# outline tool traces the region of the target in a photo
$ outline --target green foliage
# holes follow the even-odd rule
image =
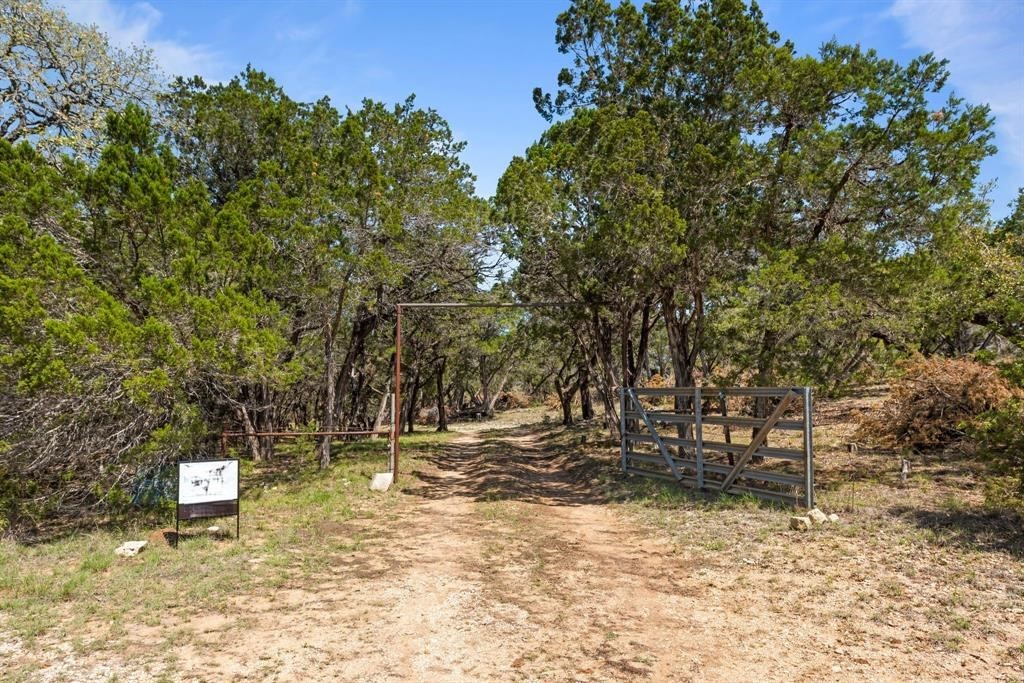
[[[552,93],[535,92],[537,110],[555,123],[504,173],[491,207],[476,196],[463,148],[441,115],[409,98],[392,106],[366,99],[356,111],[339,111],[327,100],[296,102],[267,74],[250,67],[224,84],[179,78],[154,98],[144,49],[119,53],[97,31],[71,25],[61,13],[28,0],[0,9],[0,43],[21,46],[9,65],[37,101],[36,120],[17,121],[0,107],[0,448],[0,507],[9,525],[24,529],[51,514],[140,501],[140,485],[174,458],[210,454],[222,427],[271,432],[295,424],[325,429],[370,427],[380,419],[392,381],[394,304],[401,301],[553,299],[588,303],[553,315],[537,311],[409,312],[404,332],[407,417],[421,405],[486,404],[513,381],[541,393],[553,384],[565,408],[593,382],[614,425],[616,387],[660,374],[677,382],[812,383],[835,391],[914,351],[975,357],[1000,363],[1015,377],[1024,331],[1024,246],[1021,197],[1008,219],[992,227],[974,184],[980,162],[992,152],[990,112],[946,94],[947,64],[928,54],[901,65],[868,49],[829,42],[815,56],[801,56],[766,24],[758,7],[734,0],[699,3],[577,0],[557,20],[556,44],[571,60]],[[517,272],[485,294],[498,240]],[[70,60],[93,66],[86,84],[67,82],[59,67]],[[272,441],[252,438],[244,446],[255,460],[273,458]],[[321,467],[330,464],[330,439],[319,441]],[[62,148],[84,153],[88,162],[56,157]],[[68,91],[90,95],[67,110]],[[71,111],[67,131],[52,122]]]
[[[573,55],[572,66],[559,73],[557,96],[535,91],[536,108],[548,118],[565,114],[523,158],[514,160],[498,188],[498,203],[523,274],[545,273],[541,287],[586,298],[595,289],[629,311],[648,298],[655,302],[666,325],[677,383],[692,383],[697,363],[728,377],[750,372],[753,383],[804,382],[843,384],[885,345],[906,348],[917,343],[896,305],[930,271],[921,268],[918,253],[947,245],[963,223],[981,215],[973,186],[981,159],[992,153],[989,111],[949,95],[938,112],[928,103],[945,88],[946,64],[929,54],[900,65],[859,47],[826,43],[816,57],[802,57],[766,25],[758,7],[731,0],[683,6],[670,0],[637,6],[589,0],[574,3],[559,17],[556,41],[562,52]]]
[[[383,392],[390,349],[386,320],[390,302],[476,290],[486,249],[483,204],[473,196],[472,178],[446,122],[435,111],[418,108],[412,98],[392,108],[368,100],[358,112],[340,113],[325,99],[309,105],[291,100],[266,74],[250,68],[228,83],[208,86],[198,79],[178,80],[161,99],[167,128],[157,129],[148,110],[134,104],[106,115],[105,143],[92,166],[65,160],[60,171],[29,147],[0,144],[0,378],[3,382],[0,469],[3,512],[14,526],[25,529],[54,513],[140,501],[138,487],[166,462],[210,453],[224,422],[238,422],[246,431],[281,429],[285,424],[319,422],[322,427],[369,420],[369,397]],[[247,443],[255,459],[272,457],[271,443],[253,440]]]
[[[3,207],[0,231],[0,393],[4,408],[0,421],[0,433],[7,447],[0,454],[0,511],[10,525],[46,516],[62,505],[77,506],[97,497],[118,498],[123,474],[132,469],[149,434],[171,422],[179,389],[162,361],[175,355],[174,343],[167,338],[165,325],[155,320],[141,320],[93,280],[69,248],[83,223],[73,186],[88,174],[72,166],[72,173],[59,174],[31,149],[0,142],[0,203]]]
[[[1018,256],[1024,256],[1024,246],[1020,241],[1024,236],[1024,188],[1020,188],[1016,197],[1010,205],[1011,212],[998,224],[994,234],[994,240],[1013,244],[1014,250]]]
[[[1024,514],[1024,400],[1016,399],[1009,402],[999,409],[986,414],[972,430],[972,436],[976,441],[980,454],[990,461],[995,476],[986,483],[986,492],[989,502],[1000,507],[1013,507]]]

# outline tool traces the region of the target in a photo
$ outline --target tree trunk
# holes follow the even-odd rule
[[[652,310],[652,303],[649,298],[644,304],[641,321],[640,338],[637,350],[634,375],[634,380],[637,381],[648,371],[649,361],[648,354],[649,356],[650,333],[653,326],[650,321]]]
[[[614,331],[609,323],[601,318],[599,314],[595,311],[592,315],[591,321],[594,340],[595,353],[600,371],[597,376],[597,391],[603,405],[605,422],[612,438],[618,440],[620,436],[620,429],[615,388],[619,386],[614,365],[613,340]]]
[[[388,408],[391,398],[391,378],[389,377],[385,386],[374,423],[373,430],[377,431],[382,428],[388,412]],[[392,358],[393,361],[393,353]]]
[[[447,417],[446,414],[444,384],[444,374],[446,366],[446,358],[442,357],[437,368],[436,379],[438,421],[437,432],[444,432],[448,431]]]
[[[701,297],[695,297],[692,302],[692,309],[688,312],[682,311],[676,303],[674,290],[668,289],[662,293],[662,310],[669,342],[669,349],[673,367],[674,383],[676,387],[695,387],[695,365],[703,340],[703,307]],[[677,436],[682,439],[692,439],[692,425],[679,424],[677,428]],[[678,395],[673,403],[676,411],[685,411],[692,402]],[[683,446],[679,446],[680,457],[687,457]]]
[[[364,365],[356,373],[356,380],[350,391],[348,411],[344,411],[341,421],[342,428],[348,430],[361,430],[367,428],[368,422],[365,411],[364,400],[364,394],[367,383],[367,373]],[[339,409],[344,403],[344,398],[339,396]]]
[[[758,355],[756,373],[752,380],[754,386],[759,387],[769,386],[773,378],[774,360],[781,335],[776,331],[769,331],[764,333]],[[753,417],[760,418],[766,418],[769,413],[768,401],[767,397],[755,397],[753,411]],[[752,456],[751,461],[756,463],[764,461],[762,456]],[[758,433],[758,428],[754,427],[751,434],[751,439]],[[764,447],[769,445],[767,435],[763,442]]]
[[[485,410],[486,411],[491,402],[491,383],[493,380],[494,373],[489,373],[482,370],[480,374],[481,384],[481,403]],[[485,359],[481,361],[481,368],[485,367],[486,360]]]
[[[562,424],[568,426],[573,424],[572,405],[572,400],[576,387],[572,386],[567,387],[563,385],[561,380],[555,377],[555,387],[559,399],[562,412]]]
[[[245,433],[245,439],[250,451],[250,453],[254,461],[262,461],[263,459],[258,438],[255,436],[256,428],[246,407],[243,403],[239,408],[239,418],[242,424],[243,430]]]
[[[349,268],[342,281],[342,285],[337,297],[332,316],[324,328],[324,357],[325,361],[323,419],[321,426],[321,431],[334,431],[336,427],[336,417],[337,413],[336,398],[337,365],[334,352],[334,343],[342,318],[344,303],[346,299],[348,282],[353,272],[354,266]],[[321,440],[319,451],[319,465],[321,469],[327,468],[331,460],[331,437],[325,435]]]
[[[377,325],[377,316],[367,313],[365,305],[360,305],[359,310],[353,323],[348,346],[345,356],[337,372],[335,379],[334,398],[333,403],[335,417],[342,413],[342,402],[346,399],[349,392],[354,369],[357,363],[365,354],[365,342]]]
[[[594,419],[594,411],[592,399],[590,392],[590,374],[591,370],[589,361],[583,361],[579,367],[579,385],[578,389],[580,398],[582,418],[584,421]]]
[[[496,403],[503,392],[511,373],[511,366],[505,370],[505,371],[498,385],[497,390],[489,399],[485,401],[484,406],[486,413],[488,417],[493,417]]]
[[[257,387],[256,394],[259,400],[259,408],[255,411],[254,420],[258,431],[269,432],[275,431],[275,409],[273,392],[268,385],[262,384]],[[264,460],[272,460],[274,453],[274,438],[268,436],[260,437],[260,445],[261,455]]]
[[[693,311],[687,314],[680,310],[674,301],[674,293],[670,290],[663,295],[662,310],[668,336],[670,356],[672,362],[675,387],[695,387],[695,363],[702,341],[703,309],[699,304],[695,303]]]
[[[414,432],[414,426],[416,411],[416,406],[421,382],[421,378],[419,368],[417,368],[414,373],[411,390],[408,395],[408,405],[406,413],[406,433],[410,434]]]
[[[334,331],[329,325],[325,330],[324,347],[325,366],[324,377],[324,392],[323,417],[320,429],[324,431],[334,431],[336,410],[335,402],[336,380],[336,361],[333,353]],[[319,449],[319,467],[324,470],[331,464],[331,436],[322,436]]]
[[[651,326],[650,322],[652,303],[650,299],[646,299],[642,306],[639,341],[634,348],[631,335],[632,323],[632,314],[624,323],[623,335],[625,382],[626,387],[636,387],[641,377],[641,373],[647,365],[647,359]]]

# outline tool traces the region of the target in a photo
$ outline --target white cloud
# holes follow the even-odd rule
[[[109,0],[62,0],[59,4],[73,21],[86,24],[94,24],[107,35],[112,44],[121,47],[140,46],[144,45],[152,49],[155,58],[161,69],[170,75],[190,76],[198,74],[208,80],[217,81],[222,67],[222,61],[218,54],[206,46],[197,44],[188,44],[173,40],[156,38],[153,33],[163,18],[161,12],[147,2],[138,2],[131,5],[116,5]]]
[[[295,26],[285,29],[277,31],[275,35],[277,39],[282,41],[303,42],[307,42],[323,35],[323,28],[320,26],[314,26]]]
[[[1019,177],[1024,177],[1024,26],[1024,4],[1010,1],[948,0],[896,0],[887,13],[898,21],[910,46],[934,53],[939,57],[948,59],[952,86],[970,102],[989,104],[996,119],[997,132],[1001,138],[1001,152],[1006,152]]]

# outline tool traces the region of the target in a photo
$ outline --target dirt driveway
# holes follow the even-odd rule
[[[489,439],[473,432],[458,436],[447,451],[419,473],[420,482],[383,537],[339,563],[334,574],[312,589],[290,589],[245,603],[251,624],[234,643],[218,640],[214,656],[195,651],[198,678],[264,677],[270,680],[448,681],[688,679],[699,673],[716,616],[697,606],[691,596],[695,570],[665,543],[643,537],[597,498],[588,482],[579,481],[540,450],[528,432],[513,432]],[[735,668],[732,660],[715,666],[724,678]]]
[[[210,650],[194,644],[178,653],[181,671],[202,679],[410,681],[622,681],[643,680],[760,681],[1013,679],[1014,671],[984,657],[920,650],[899,620],[873,623],[865,615],[846,614],[839,620],[800,604],[801,572],[814,558],[794,558],[790,577],[753,561],[737,567],[708,561],[708,552],[660,537],[599,496],[586,473],[539,447],[535,430],[516,428],[501,431],[464,433],[418,474],[419,483],[392,519],[363,521],[388,531],[335,566],[317,585],[290,588],[239,602],[248,624],[225,639],[217,636],[224,617],[209,618]],[[812,587],[821,600],[829,601],[827,585]],[[856,584],[836,592],[857,591]]]
[[[838,527],[801,533],[786,529],[786,510],[670,500],[653,506],[611,503],[601,491],[632,491],[606,462],[582,456],[578,434],[564,431],[562,447],[551,441],[552,430],[536,425],[470,428],[417,466],[412,486],[383,505],[342,523],[323,519],[310,543],[352,543],[349,549],[308,571],[285,572],[277,583],[256,583],[218,605],[183,614],[170,603],[160,619],[126,620],[125,640],[103,650],[74,649],[72,630],[57,632],[41,654],[0,638],[0,659],[34,657],[44,666],[27,680],[60,681],[694,681],[857,681],[1022,680],[1024,673],[1024,573],[1013,555],[937,544],[899,519],[864,514]],[[302,563],[302,544],[282,553]]]

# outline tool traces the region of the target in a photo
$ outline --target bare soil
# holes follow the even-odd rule
[[[171,616],[157,627],[140,627],[130,635],[139,643],[175,628],[184,635],[161,660],[144,669],[109,653],[77,656],[65,648],[38,673],[43,680],[152,680],[162,673],[175,680],[510,681],[860,681],[1019,680],[1024,678],[1024,577],[1019,556],[1000,549],[937,548],[853,508],[840,525],[803,534],[786,529],[787,511],[770,507],[722,508],[700,502],[664,509],[629,500],[607,474],[614,466],[551,445],[536,425],[468,429],[418,470],[400,505],[389,515],[324,526],[323,534],[369,539],[357,550],[340,556],[331,567],[282,586],[253,591],[222,609],[178,623]],[[7,645],[6,655],[17,655],[17,645]]]

